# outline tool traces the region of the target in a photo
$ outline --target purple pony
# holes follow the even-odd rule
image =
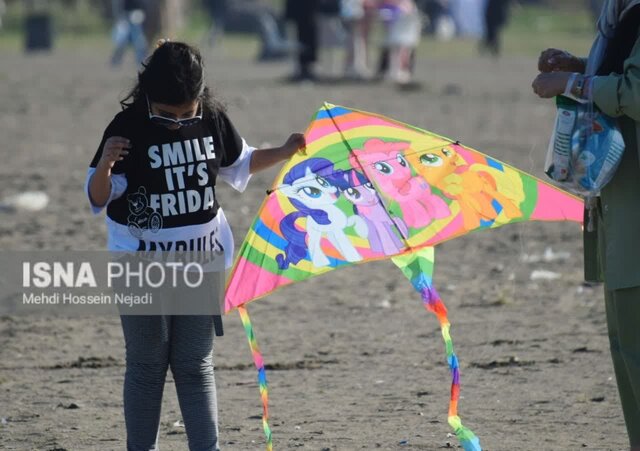
[[[394,255],[406,247],[398,236],[397,231],[404,237],[408,237],[408,228],[402,219],[397,216],[391,217],[382,203],[372,184],[364,174],[354,169],[343,172],[339,185],[344,195],[354,206],[354,212],[364,219],[368,229],[368,238],[371,250],[376,253],[382,253],[386,255]]]
[[[297,211],[289,214],[280,222],[280,230],[287,243],[283,253],[276,256],[278,267],[283,270],[307,257],[307,251],[313,265],[317,267],[330,266],[330,261],[322,249],[321,242],[324,236],[348,262],[362,261],[362,257],[355,248],[345,233],[343,229],[353,226],[360,237],[366,236],[367,227],[364,221],[356,215],[347,217],[335,204],[341,194],[337,185],[344,172],[335,170],[332,162],[323,158],[309,158],[292,167],[283,179],[283,184],[277,188],[287,196]],[[306,218],[306,230],[302,230],[296,226],[296,221],[301,218]]]

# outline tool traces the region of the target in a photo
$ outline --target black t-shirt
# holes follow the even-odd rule
[[[249,178],[250,156],[253,149],[247,146],[225,113],[221,112],[213,116],[205,112],[203,120],[195,125],[174,130],[153,124],[149,119],[147,107],[132,106],[117,114],[105,131],[101,142],[91,163],[86,183],[87,192],[91,175],[100,160],[105,142],[110,136],[119,136],[129,139],[131,143],[129,154],[121,161],[116,162],[112,170],[112,197],[115,183],[125,190],[107,204],[108,249],[114,250],[163,251],[210,251],[223,252],[227,269],[231,266],[233,254],[233,235],[215,196],[215,186],[218,175],[237,189],[243,190]],[[214,315],[215,335],[222,335],[222,323],[219,315]],[[94,212],[98,212],[101,207],[94,207]]]
[[[116,162],[111,173],[126,175],[127,186],[125,192],[107,205],[107,216],[119,224],[147,229],[172,228],[207,223],[215,217],[219,208],[215,193],[216,178],[220,167],[228,167],[237,160],[243,150],[243,141],[226,114],[221,112],[214,117],[206,113],[201,121],[194,125],[173,130],[152,123],[148,117],[148,109],[132,106],[117,114],[106,130],[90,166],[95,168],[101,157],[105,141],[112,136],[119,136],[129,139],[131,143],[129,154],[121,161]]]

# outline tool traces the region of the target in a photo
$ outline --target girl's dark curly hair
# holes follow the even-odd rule
[[[216,118],[218,112],[225,112],[225,106],[213,98],[205,82],[204,66],[201,54],[198,49],[183,42],[161,41],[158,47],[143,65],[143,69],[138,74],[138,81],[136,85],[120,103],[123,109],[137,106],[146,108],[145,94],[151,101],[171,105],[180,105],[194,101],[199,100],[202,104],[204,114]]]

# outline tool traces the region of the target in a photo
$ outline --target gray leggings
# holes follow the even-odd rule
[[[167,370],[170,366],[175,382],[177,395],[188,439],[189,451],[218,451],[218,431],[216,391],[213,366],[213,349],[214,327],[212,316],[146,316],[122,315],[121,319],[126,347],[126,368],[124,384],[124,408],[127,436],[127,451],[158,451],[158,440],[161,404]]]

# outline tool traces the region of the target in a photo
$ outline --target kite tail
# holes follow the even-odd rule
[[[265,368],[262,354],[259,349],[252,324],[248,312],[244,306],[239,306],[238,311],[245,330],[252,353],[254,362],[258,372],[258,378],[259,388],[263,406],[263,413],[262,420],[263,428],[267,443],[266,447],[267,451],[272,451],[273,447],[271,430],[268,421],[268,389]]]
[[[442,335],[444,340],[447,359],[452,375],[451,396],[448,417],[448,422],[454,431],[460,443],[463,447],[465,451],[481,451],[480,441],[474,433],[463,425],[457,411],[458,404],[460,393],[460,375],[458,359],[453,348],[453,343],[450,334],[450,324],[447,315],[447,310],[435,288],[428,286],[424,286],[419,290],[426,309],[436,315],[441,327]]]
[[[453,429],[460,443],[466,451],[481,451],[479,440],[472,431],[463,426],[457,412],[458,403],[460,392],[460,376],[458,359],[454,352],[453,345],[450,334],[450,325],[447,315],[447,310],[439,295],[433,286],[432,280],[435,258],[435,252],[433,247],[426,247],[413,252],[394,257],[391,259],[400,269],[413,286],[421,295],[425,308],[436,315],[441,327],[442,335],[444,340],[447,359],[452,375],[451,394],[448,417],[448,423]]]

